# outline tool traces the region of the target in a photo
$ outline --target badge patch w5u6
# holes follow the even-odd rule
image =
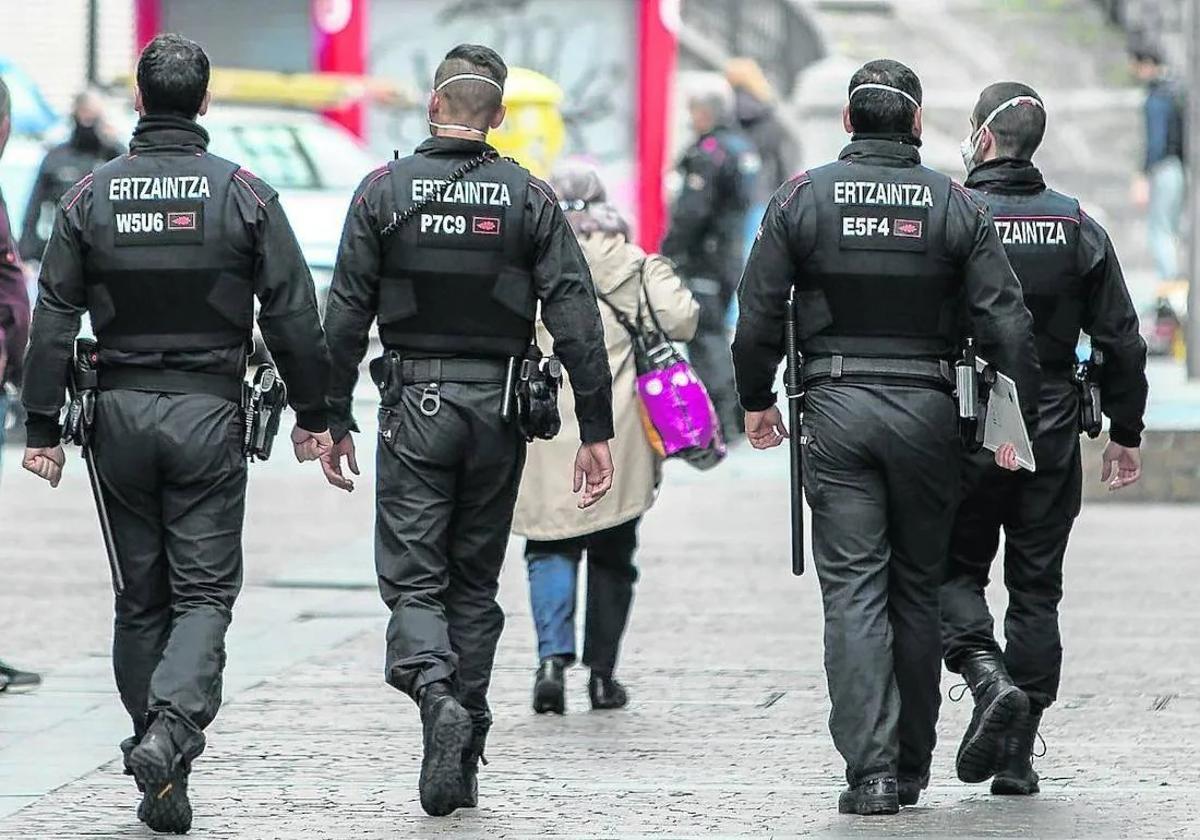
[[[203,243],[204,201],[172,201],[168,202],[133,200],[112,202],[113,216],[112,224],[114,245],[119,246],[146,246],[196,244]]]
[[[842,249],[923,252],[927,250],[928,212],[927,208],[850,206],[842,208],[839,231],[839,244]]]

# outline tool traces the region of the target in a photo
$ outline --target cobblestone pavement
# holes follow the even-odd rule
[[[1062,700],[1046,717],[1043,795],[1028,801],[1003,801],[953,780],[953,752],[969,713],[966,703],[945,703],[932,787],[920,806],[891,819],[840,817],[834,810],[842,769],[825,729],[828,706],[821,660],[821,612],[815,577],[792,578],[787,569],[786,459],[742,450],[711,475],[672,468],[659,506],[644,523],[638,597],[620,671],[634,698],[627,712],[588,712],[583,671],[572,671],[568,715],[537,718],[527,705],[534,661],[531,622],[518,544],[514,544],[500,595],[508,617],[492,691],[496,717],[480,808],[437,821],[423,815],[415,797],[420,745],[417,711],[381,680],[384,616],[371,581],[371,490],[337,497],[310,471],[279,458],[255,472],[251,495],[247,585],[231,635],[226,704],[194,774],[195,836],[219,838],[378,838],[398,836],[503,837],[537,835],[730,835],[1118,837],[1199,835],[1200,678],[1194,666],[1200,643],[1194,544],[1200,508],[1092,505],[1081,518],[1069,555],[1064,637],[1068,656]],[[105,656],[111,636],[107,586],[80,469],[55,493],[18,474],[9,458],[0,508],[1,654],[14,662],[47,668],[47,682],[37,694],[0,698],[0,837],[149,837],[134,817],[135,790],[120,773],[116,743],[127,731]]]

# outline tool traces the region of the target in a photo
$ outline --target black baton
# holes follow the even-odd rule
[[[125,583],[116,550],[114,537],[110,520],[90,445],[82,447],[82,456],[84,460],[97,510],[101,530],[111,574],[114,593],[118,596],[124,595]]]
[[[801,434],[803,419],[803,392],[801,372],[802,359],[799,349],[794,291],[793,296],[788,300],[785,339],[787,363],[785,374],[785,387],[789,410],[789,442],[792,496],[791,513],[792,568],[794,576],[802,576],[805,567],[804,528],[803,445]]]
[[[63,438],[80,446],[95,504],[110,571],[114,593],[118,596],[124,595],[125,585],[112,528],[92,449],[98,379],[98,349],[95,341],[87,339],[76,339],[67,390],[72,401]]]

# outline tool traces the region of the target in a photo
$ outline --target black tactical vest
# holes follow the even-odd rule
[[[173,149],[119,157],[96,170],[92,187],[92,206],[85,261],[88,307],[96,335],[103,348],[133,351],[200,350],[236,346],[249,340],[253,316],[254,240],[234,208],[233,177],[240,167],[214,155]]]
[[[832,355],[907,358],[945,358],[953,354],[958,342],[958,309],[962,280],[961,267],[946,250],[946,217],[951,185],[950,179],[922,166],[896,168],[842,160],[810,172],[817,219],[816,245],[799,269],[798,308],[802,353],[816,357]]]
[[[1084,288],[1079,270],[1078,247],[1081,213],[1078,201],[1053,190],[1047,189],[1038,193],[1010,194],[978,191],[991,208],[998,233],[1011,263],[1021,283],[1026,305],[1033,317],[1035,340],[1043,371],[1065,373],[1073,369],[1076,348],[1082,327]]]
[[[388,348],[474,357],[520,356],[531,341],[537,304],[531,273],[532,261],[524,219],[529,173],[503,158],[483,164],[455,182],[447,178],[470,157],[416,154],[390,164],[390,177],[397,206],[389,210],[402,215],[410,206],[430,200],[384,240],[378,317],[381,340]]]

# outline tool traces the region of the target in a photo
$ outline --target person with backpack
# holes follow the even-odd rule
[[[588,576],[583,662],[590,670],[589,691],[592,709],[622,708],[627,702],[626,690],[614,677],[620,642],[628,619],[637,572],[634,562],[639,521],[655,500],[661,478],[661,459],[644,430],[638,391],[639,366],[630,329],[651,334],[660,330],[671,340],[688,341],[695,335],[701,308],[665,258],[648,254],[630,241],[628,226],[617,210],[606,202],[605,188],[595,170],[576,165],[555,171],[550,180],[587,259],[599,299],[613,384],[614,438],[611,445],[615,475],[612,490],[592,508],[579,510],[560,488],[574,456],[570,450],[575,431],[566,427],[574,416],[569,388],[561,390],[563,431],[554,441],[539,441],[530,447],[517,505],[513,531],[527,538],[525,551],[540,662],[535,679],[532,708],[539,713],[565,711],[565,670],[576,662],[575,611],[579,563],[586,553]],[[544,348],[551,346],[545,326],[538,322],[538,343]]]

